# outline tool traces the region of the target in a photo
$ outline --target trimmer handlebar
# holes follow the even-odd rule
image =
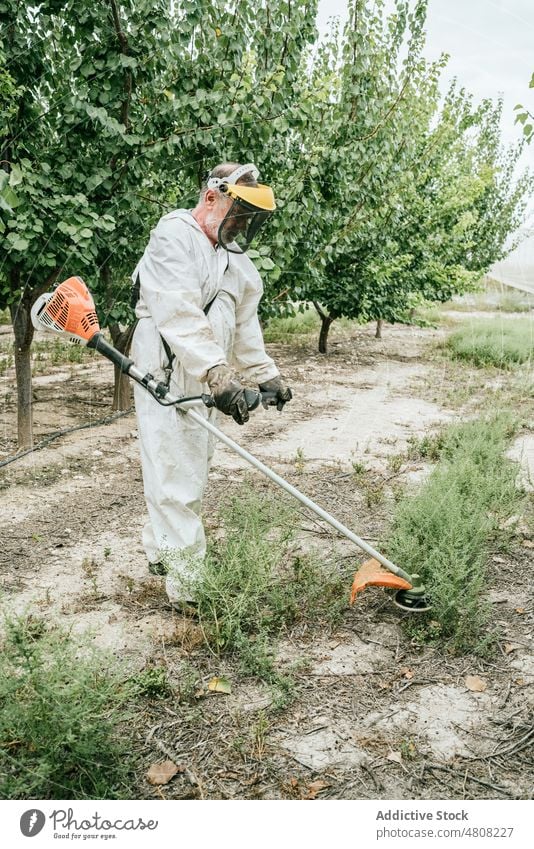
[[[142,375],[136,368],[133,360],[125,356],[107,342],[102,333],[98,332],[88,341],[87,346],[96,350],[121,369],[124,373],[129,374],[132,378],[146,387],[156,399],[165,404],[168,396],[168,386],[162,383],[157,383],[150,374]],[[245,389],[245,398],[248,410],[253,411],[262,403],[267,405],[276,404],[277,396],[275,392],[261,392],[250,389]],[[209,409],[216,406],[213,396],[207,394],[197,396]],[[175,399],[173,403],[178,405],[194,399],[185,398],[183,399]]]
[[[261,392],[249,389],[245,389],[245,400],[249,411],[255,410],[261,403],[269,405],[269,402],[276,403],[277,395],[275,392]],[[213,396],[204,393],[201,397],[203,402],[207,407],[212,408],[216,406]]]

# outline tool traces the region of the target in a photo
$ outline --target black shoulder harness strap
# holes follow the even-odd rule
[[[160,334],[161,341],[168,361],[164,367],[166,385],[169,387],[175,356],[165,338]],[[131,306],[134,310],[140,297],[140,277],[138,273],[132,288]],[[204,308],[204,314],[207,316],[217,296],[218,292]],[[135,320],[134,327],[136,326],[139,319]]]

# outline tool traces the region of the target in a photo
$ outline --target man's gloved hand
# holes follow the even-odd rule
[[[218,365],[208,370],[206,379],[218,410],[232,417],[241,426],[249,420],[249,414],[245,396],[245,389],[238,379],[233,369],[226,365]]]
[[[281,411],[286,403],[292,399],[292,393],[291,389],[284,385],[280,376],[278,376],[262,384],[259,384],[260,393],[269,393],[272,397],[261,401],[265,409],[271,406],[276,406],[278,411]]]

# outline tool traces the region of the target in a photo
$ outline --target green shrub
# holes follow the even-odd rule
[[[0,665],[0,797],[6,799],[45,799],[128,798],[129,761],[126,746],[117,733],[117,727],[124,718],[125,693],[121,687],[118,675],[105,655],[73,639],[65,633],[30,617],[6,618]]]
[[[432,604],[433,635],[445,640],[456,650],[471,650],[479,646],[484,625],[488,622],[490,609],[485,595],[486,565],[492,543],[503,522],[520,509],[524,496],[516,487],[517,465],[503,455],[513,430],[511,418],[503,413],[486,418],[450,427],[442,433],[439,462],[417,495],[404,497],[396,507],[391,538],[387,547],[391,558],[409,572],[421,575],[428,589]]]
[[[275,669],[273,637],[300,620],[334,622],[347,602],[347,585],[340,575],[320,563],[313,554],[294,553],[293,544],[296,521],[296,512],[278,497],[262,497],[245,487],[221,508],[222,538],[210,541],[202,570],[198,578],[183,581],[183,595],[197,599],[200,621],[210,647],[217,653],[234,652],[239,658],[242,670],[275,684],[281,684],[281,678]],[[169,551],[166,564],[173,570],[173,555]]]
[[[472,362],[478,366],[496,366],[500,368],[512,368],[517,365],[531,360],[534,352],[534,322],[528,318],[512,319],[503,319],[499,317],[491,320],[481,320],[465,326],[450,335],[446,344],[448,348],[454,357]]]
[[[138,673],[130,680],[133,687],[133,691],[138,695],[154,699],[160,699],[164,698],[172,693],[172,688],[169,682],[166,668],[161,666],[149,666]]]

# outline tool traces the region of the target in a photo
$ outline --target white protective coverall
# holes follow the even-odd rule
[[[175,355],[169,390],[174,395],[197,395],[210,390],[205,383],[207,371],[214,366],[225,363],[235,366],[246,382],[263,383],[278,375],[278,369],[265,351],[257,310],[263,288],[258,271],[246,254],[234,254],[213,246],[189,210],[179,209],[163,217],[151,232],[149,243],[132,276],[140,279],[140,297],[135,311],[139,320],[132,343],[132,357],[138,367],[163,381],[167,358],[161,339],[162,335]],[[192,565],[202,561],[206,548],[204,531],[200,515],[202,499],[215,440],[206,430],[175,408],[161,406],[139,385],[133,384],[140,443],[144,490],[149,518],[143,530],[143,543],[149,562],[159,562],[162,556],[171,554],[172,569],[165,582],[171,602],[185,599],[181,576],[191,576]],[[214,421],[217,410],[197,407],[197,411]],[[212,302],[207,316],[203,310]]]

